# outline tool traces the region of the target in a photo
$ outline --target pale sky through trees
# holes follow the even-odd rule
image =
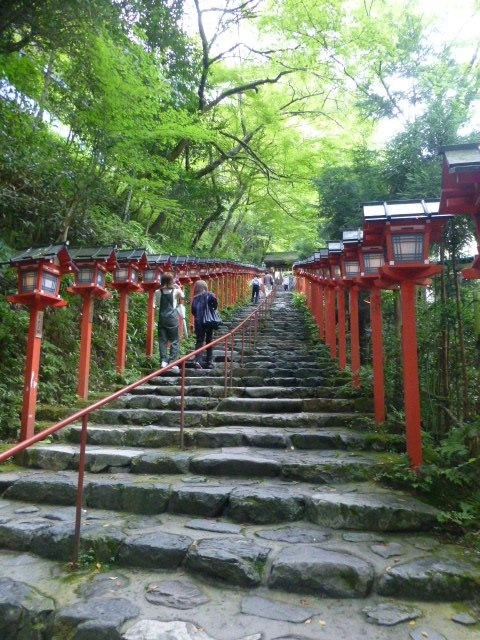
[[[480,28],[480,12],[478,0],[416,0],[420,14],[424,16],[426,21],[432,21],[429,31],[432,37],[439,45],[443,43],[454,48],[455,58],[462,62],[469,62],[480,50],[479,38]],[[235,27],[235,33],[218,37],[211,52],[216,52],[227,49],[232,43],[232,37],[258,48],[262,43],[262,36],[258,34],[251,22],[245,20],[240,27]],[[208,38],[212,37],[215,33],[221,8],[239,6],[236,0],[224,0],[221,4],[214,0],[199,0],[205,30]],[[385,122],[380,124],[378,131],[374,137],[374,142],[381,144],[401,129],[402,123]],[[185,25],[190,33],[194,34],[198,33],[197,17],[193,0],[186,0],[185,7],[187,16]],[[480,128],[480,98],[471,115],[471,128]],[[230,58],[227,64],[241,64],[241,56]],[[408,0],[388,0],[400,6],[412,3]],[[265,0],[257,5],[259,12],[269,4]]]

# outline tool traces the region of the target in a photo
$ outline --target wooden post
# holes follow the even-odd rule
[[[92,294],[88,293],[83,298],[82,311],[80,349],[79,358],[79,376],[77,390],[77,395],[82,398],[86,399],[88,397],[89,375],[90,368],[91,350],[92,324],[94,301]]]
[[[345,306],[345,292],[342,286],[337,288],[337,296],[336,294],[337,302],[338,326],[338,351],[339,369],[343,371],[346,367],[346,329]]]
[[[119,315],[118,336],[116,360],[116,373],[121,373],[125,370],[126,347],[127,328],[128,318],[128,309],[129,293],[124,289],[119,291],[120,300]]]
[[[415,287],[414,281],[409,279],[401,280],[402,340],[403,369],[407,451],[411,461],[413,470],[417,471],[422,463],[421,422],[417,345]]]
[[[43,306],[32,305],[30,309],[30,317],[28,334],[24,383],[23,404],[21,416],[21,422],[20,441],[26,440],[34,435],[34,430],[39,369],[41,347],[43,332],[43,317],[44,315]]]
[[[350,325],[350,340],[351,362],[353,385],[357,390],[361,386],[360,375],[360,368],[361,364],[360,359],[359,317],[359,306],[358,302],[359,294],[359,286],[352,286],[349,292],[349,303]]]
[[[385,409],[384,375],[383,352],[383,329],[381,303],[381,290],[373,286],[370,290],[370,315],[372,334],[372,355],[373,377],[374,399],[374,411],[375,421],[379,424],[384,423],[386,418]]]

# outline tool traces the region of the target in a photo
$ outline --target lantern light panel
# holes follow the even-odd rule
[[[360,275],[360,265],[358,261],[349,260],[344,262],[345,270],[345,276],[348,277],[354,277]]]
[[[38,272],[35,270],[26,270],[22,271],[21,278],[21,288],[20,292],[22,293],[31,292],[35,291],[37,286],[37,278]]]
[[[396,262],[422,262],[424,259],[424,234],[402,233],[396,234],[392,233],[392,244],[394,260]]]
[[[385,260],[383,252],[381,253],[375,253],[363,253],[364,273],[370,275],[378,273],[378,269],[384,266]]]

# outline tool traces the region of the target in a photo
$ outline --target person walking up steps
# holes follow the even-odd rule
[[[274,282],[273,276],[269,272],[265,272],[264,278],[263,278],[265,294],[267,296],[271,293],[273,288]]]
[[[194,317],[194,328],[196,339],[195,350],[201,348],[204,344],[208,344],[212,341],[213,333],[213,328],[206,326],[203,320],[207,303],[211,309],[217,309],[218,305],[218,301],[214,293],[208,291],[208,286],[206,282],[202,280],[195,281],[191,306],[191,312]],[[211,346],[206,352],[206,358],[202,367],[203,354],[200,354],[195,357],[195,367],[199,369],[205,368],[209,369],[213,369],[213,349]]]
[[[179,285],[174,283],[174,278],[172,273],[164,273],[161,277],[161,287],[159,291],[159,306],[158,329],[159,346],[161,365],[163,367],[179,358],[179,318],[177,309],[179,305],[183,303],[184,295]],[[171,372],[175,373],[179,373],[179,367],[172,367]],[[170,342],[170,350],[168,354],[168,345]]]
[[[259,298],[260,288],[261,282],[259,277],[255,276],[252,280],[251,282],[252,294],[251,302],[254,303],[258,303]]]

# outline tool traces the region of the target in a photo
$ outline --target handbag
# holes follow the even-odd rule
[[[208,303],[205,306],[205,310],[203,318],[203,323],[206,328],[217,329],[223,322],[220,315],[216,309],[212,309]]]

